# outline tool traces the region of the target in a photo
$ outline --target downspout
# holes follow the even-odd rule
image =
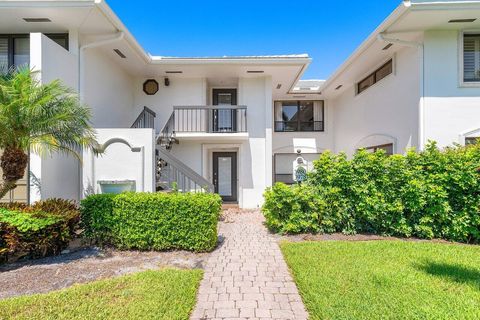
[[[80,47],[79,51],[78,72],[78,90],[80,102],[83,103],[85,99],[84,88],[85,88],[84,84],[85,78],[84,70],[85,62],[85,51],[88,49],[94,48],[102,46],[120,41],[124,39],[124,32],[118,32],[113,38],[101,40],[99,41],[86,44]],[[83,178],[82,169],[80,165],[78,168],[80,189],[79,199],[82,199],[83,195]]]
[[[118,32],[113,38],[101,40],[99,41],[86,44],[80,47],[79,58],[79,90],[80,101],[83,102],[84,100],[84,70],[85,58],[84,56],[87,49],[95,48],[120,41],[124,39],[124,32]]]
[[[394,38],[389,38],[385,33],[381,33],[377,35],[378,40],[390,43],[408,47],[417,48],[419,51],[420,73],[420,93],[419,110],[418,135],[418,148],[421,152],[424,148],[425,144],[424,137],[425,139],[424,128],[425,91],[425,61],[424,57],[425,53],[424,44],[420,42],[410,41]]]

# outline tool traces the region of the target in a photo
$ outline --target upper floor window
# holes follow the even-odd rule
[[[30,39],[28,34],[12,35],[4,35],[0,34],[0,72],[4,72],[13,66],[17,66],[28,65],[30,61]],[[68,50],[68,34],[46,34],[46,36],[50,38],[58,44]]]
[[[379,68],[357,84],[357,93],[359,94],[383,79],[389,75],[393,73],[393,60],[389,60],[389,61]]]
[[[18,66],[25,65],[29,65],[30,48],[29,35],[0,35],[0,72],[4,72],[14,65]]]
[[[275,132],[296,132],[300,131],[307,132],[313,132],[324,131],[324,105],[323,101],[284,101],[275,103]]]
[[[463,45],[463,71],[464,82],[480,82],[480,34],[464,34]]]

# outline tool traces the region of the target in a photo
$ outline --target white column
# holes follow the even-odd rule
[[[272,83],[272,79],[270,76],[265,78],[265,186],[268,187],[272,186],[273,180],[273,168],[272,164],[273,154],[273,142],[272,144],[273,136],[273,104]]]
[[[42,161],[41,157],[33,153],[30,153],[29,168],[29,172],[28,176],[29,182],[29,203],[33,203],[42,199],[40,184],[42,177]],[[39,81],[41,81],[42,59],[42,42],[41,33],[30,33],[30,67],[32,70],[37,71],[36,76]]]

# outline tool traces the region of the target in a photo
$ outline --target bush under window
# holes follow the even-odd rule
[[[465,147],[457,146],[439,150],[435,143],[430,143],[424,152],[409,151],[406,155],[387,156],[383,150],[372,154],[361,149],[350,161],[344,154],[336,155],[328,152],[323,154],[314,162],[314,170],[305,184],[289,187],[282,184],[278,184],[266,191],[263,211],[266,217],[267,225],[272,231],[282,233],[369,233],[389,236],[414,237],[430,239],[435,238],[471,243],[480,243],[480,145]]]

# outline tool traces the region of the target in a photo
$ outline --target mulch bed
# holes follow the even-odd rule
[[[154,252],[118,251],[111,249],[102,249],[91,247],[53,257],[37,260],[33,260],[0,265],[0,299],[17,296],[43,293],[68,287],[78,283],[84,283],[126,274],[169,267],[185,269],[202,268],[207,255],[180,251],[176,252]]]
[[[446,243],[444,244],[454,243],[448,241],[439,239],[429,240],[414,238],[407,238],[389,237],[367,234],[346,235],[341,233],[337,233],[333,234],[311,234],[289,235],[279,235],[279,240],[284,241],[296,242],[311,241],[377,241],[399,241],[422,242]]]

